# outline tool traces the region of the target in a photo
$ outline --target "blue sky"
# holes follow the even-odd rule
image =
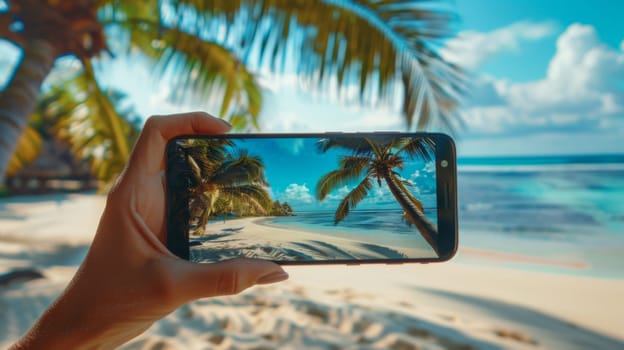
[[[236,142],[236,149],[245,149],[253,156],[260,156],[265,166],[265,174],[270,186],[271,197],[282,202],[286,201],[297,211],[324,210],[334,211],[346,194],[356,186],[358,182],[351,183],[341,187],[329,194],[324,202],[319,202],[315,197],[316,185],[320,178],[327,173],[338,168],[338,158],[349,153],[343,150],[335,149],[328,150],[325,154],[318,152],[316,146],[317,139],[286,138],[277,140],[253,139],[248,139]],[[405,159],[404,170],[396,169],[401,177],[412,182],[415,186],[410,188],[415,195],[422,201],[426,208],[435,208],[435,167],[433,162],[427,162],[417,159]],[[386,185],[382,183],[381,187],[376,184],[370,192],[368,197],[359,204],[357,208],[363,210],[372,208],[379,209],[397,209],[398,205]]]
[[[460,65],[470,72],[471,89],[461,108],[466,127],[455,134],[459,156],[624,153],[624,22],[620,19],[624,10],[624,1],[603,0],[594,2],[553,0],[539,1],[456,0],[452,3],[461,18],[457,37],[448,41],[442,52],[447,59]],[[404,130],[404,125],[397,107],[380,106],[374,107],[339,101],[328,93],[306,89],[294,73],[277,75],[261,70],[257,76],[263,88],[265,102],[260,121],[263,131],[280,132]],[[193,109],[201,109],[214,113],[220,109],[210,102],[183,106],[170,103],[171,87],[163,80],[159,81],[152,77],[149,68],[134,56],[98,65],[98,76],[105,85],[112,85],[127,92],[141,115],[173,113]],[[0,49],[0,86],[7,76],[16,55],[4,45]]]
[[[601,39],[607,45],[617,49],[624,38],[624,28],[621,15],[624,11],[624,3],[620,1],[597,1],[590,4],[583,0],[551,0],[547,1],[535,0],[507,1],[477,0],[456,0],[456,9],[462,17],[461,25],[464,30],[469,30],[488,33],[520,21],[549,24],[551,31],[545,34],[543,39],[525,41],[518,49],[500,53],[492,57],[481,67],[481,71],[497,76],[512,79],[517,82],[534,80],[541,78],[546,74],[548,63],[556,51],[555,39],[563,33],[567,27],[575,23],[589,24],[595,28]],[[521,66],[523,69],[509,69],[513,66]]]
[[[620,17],[624,10],[624,1],[539,1],[535,0],[515,1],[457,0],[457,9],[462,19],[459,37],[448,45],[458,49],[453,58],[473,72],[473,90],[464,107],[465,118],[469,128],[461,134],[459,152],[463,154],[553,154],[624,153],[624,73],[624,25]]]

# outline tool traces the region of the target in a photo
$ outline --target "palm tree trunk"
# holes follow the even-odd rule
[[[409,198],[410,195],[401,190],[396,181],[390,174],[386,174],[383,176],[392,194],[404,210],[406,214],[416,226],[421,234],[439,256],[437,238],[438,233],[436,228]]]
[[[56,56],[54,47],[46,41],[39,39],[31,39],[25,44],[22,57],[9,83],[0,96],[0,185],[4,183],[4,179],[7,167],[19,139],[36,107],[42,83],[53,67]]]

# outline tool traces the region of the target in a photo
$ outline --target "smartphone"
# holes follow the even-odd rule
[[[166,153],[167,245],[172,252],[182,258],[197,262],[214,262],[239,257],[266,259],[282,264],[352,264],[375,263],[436,262],[449,260],[456,253],[458,238],[455,144],[448,135],[437,133],[408,133],[375,132],[367,133],[275,134],[235,134],[179,136],[169,142]]]

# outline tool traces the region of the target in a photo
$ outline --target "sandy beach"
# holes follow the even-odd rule
[[[450,262],[441,264],[370,265],[364,266],[287,266],[291,279],[282,284],[253,288],[237,296],[200,300],[181,307],[124,348],[131,349],[488,349],[624,349],[624,304],[620,301],[624,291],[624,280],[539,271],[539,265],[557,264],[570,269],[583,268],[582,262],[556,259],[537,259],[519,254],[508,254],[461,247],[458,256]],[[0,287],[0,347],[5,348],[25,331],[62,290],[77,268],[93,235],[106,198],[94,195],[70,195],[0,200],[0,273],[17,268],[35,268],[43,274],[43,278],[33,279],[25,278]],[[254,229],[261,228],[274,239],[287,232],[258,223],[256,219],[243,219],[214,224],[215,232],[232,231],[230,238],[244,238]],[[511,268],[518,261],[538,268],[533,269]],[[348,249],[363,249],[355,243]]]
[[[259,258],[272,260],[291,261],[299,262],[313,260],[343,260],[404,259],[410,257],[435,257],[435,253],[430,249],[422,249],[418,247],[378,243],[308,231],[291,229],[268,223],[270,218],[249,217],[225,221],[210,222],[207,226],[207,233],[201,236],[191,236],[191,240],[197,245],[191,247],[191,260],[199,262],[213,262],[238,257]],[[414,237],[421,239],[415,233]]]

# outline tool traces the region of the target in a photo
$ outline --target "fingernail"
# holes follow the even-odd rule
[[[256,281],[257,284],[266,284],[278,282],[288,279],[289,275],[284,271],[278,271],[273,273],[263,276]]]
[[[233,127],[232,124],[231,124],[227,121],[223,119],[219,118],[218,119],[230,129]]]

